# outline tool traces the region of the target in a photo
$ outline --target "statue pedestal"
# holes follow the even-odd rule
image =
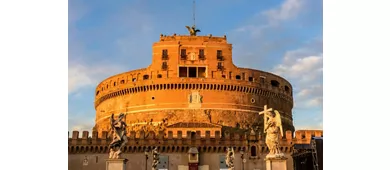
[[[283,156],[279,157],[280,156],[268,156],[268,154],[265,160],[266,162],[266,170],[287,170],[287,158]]]
[[[126,170],[126,164],[128,160],[126,159],[109,159],[107,160],[106,161],[106,170]]]

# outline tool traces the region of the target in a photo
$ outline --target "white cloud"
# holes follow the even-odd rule
[[[249,23],[232,31],[233,40],[237,42],[246,42],[240,46],[240,43],[235,43],[236,47],[234,53],[235,56],[239,56],[240,60],[235,63],[240,66],[245,66],[255,68],[260,68],[263,70],[268,70],[287,79],[292,83],[294,92],[294,108],[308,110],[322,107],[322,77],[323,71],[322,67],[323,63],[322,46],[322,35],[315,37],[301,47],[294,50],[285,51],[282,61],[274,67],[260,64],[273,60],[268,57],[262,57],[267,56],[273,52],[278,52],[283,49],[301,42],[300,37],[288,36],[287,30],[283,29],[286,23],[299,17],[306,12],[312,9],[308,8],[310,1],[304,0],[285,0],[277,7],[260,12],[249,20]],[[251,38],[244,40],[243,35]]]
[[[290,78],[300,78],[302,82],[303,81],[307,82],[312,80],[316,78],[321,75],[322,75],[322,69],[323,59],[322,54],[320,54],[316,56],[296,56],[299,57],[294,60],[295,61],[289,61],[291,60],[289,54],[284,57],[285,62],[277,66],[274,70],[275,74],[283,75]]]
[[[313,107],[322,106],[323,102],[323,100],[322,96],[315,96],[315,97],[311,99],[307,102],[307,106],[309,107]]]
[[[80,64],[71,64],[69,65],[68,76],[68,94],[71,94],[76,92],[80,89],[84,87],[90,87],[95,86],[101,81],[110,76],[118,73],[123,72],[124,69],[120,66],[110,65],[96,65],[92,66]]]
[[[247,32],[253,36],[257,37],[262,36],[265,34],[264,32],[271,28],[277,27],[282,22],[287,21],[293,19],[298,16],[303,9],[304,7],[304,1],[306,0],[285,0],[280,6],[264,11],[262,11],[258,14],[254,16],[249,24],[238,28],[233,31],[238,33]]]
[[[322,82],[323,72],[323,60],[322,49],[317,45],[322,45],[321,43],[317,43],[314,47],[313,43],[320,41],[316,40],[313,42],[309,42],[309,45],[298,49],[286,52],[280,64],[274,67],[271,72],[286,78],[292,83],[294,92],[294,99],[295,103],[294,108],[308,110],[314,108],[322,108],[323,94],[323,86]]]
[[[131,68],[131,62],[126,65],[124,64],[126,61],[134,61],[134,63],[143,63],[137,60],[144,60],[138,56],[145,56],[144,52],[150,49],[141,50],[140,39],[144,40],[149,38],[150,34],[153,30],[153,19],[151,15],[142,11],[141,5],[134,2],[121,7],[105,19],[102,20],[103,24],[93,29],[95,30],[86,34],[83,32],[79,32],[77,28],[72,28],[70,33],[69,42],[69,57],[70,63],[68,67],[68,94],[77,94],[77,91],[84,87],[94,88],[98,83],[106,78],[125,71]],[[69,21],[69,25],[81,19],[93,9],[89,9],[81,2],[71,2],[72,7],[72,14]],[[88,48],[86,44],[91,44],[88,39],[92,38],[111,43],[104,44],[108,48]],[[118,34],[123,34],[127,36],[114,37],[114,39],[108,38],[107,30],[112,30],[109,32],[114,32]],[[123,68],[128,66],[128,69]]]
[[[302,9],[304,2],[303,0],[285,0],[281,5],[281,6],[275,9],[271,9],[263,12],[262,14],[266,16],[270,24],[274,24],[280,21],[291,19],[297,16]]]
[[[323,88],[322,88],[323,86],[319,84],[315,84],[317,85],[310,86],[309,88],[305,88],[299,91],[296,95],[296,97],[302,98],[306,98],[310,96],[310,95],[321,96],[323,95]]]
[[[270,9],[260,12],[247,20],[247,23],[229,32],[229,38],[231,42],[235,44],[234,56],[238,56],[241,60],[235,61],[237,65],[243,65],[254,68],[258,67],[264,70],[269,70],[273,67],[268,65],[268,61],[273,61],[268,56],[275,53],[279,53],[281,49],[290,48],[302,42],[302,37],[294,33],[294,29],[297,29],[293,26],[304,22],[306,14],[315,14],[310,5],[310,1],[304,0],[285,0],[280,4]],[[289,69],[294,69],[298,70],[304,67],[310,66],[310,62],[317,62],[312,60],[318,59],[318,53],[314,53],[311,57],[303,59],[296,65]],[[299,51],[291,51],[285,55],[286,60],[290,60],[288,55],[297,55],[294,53],[302,53]],[[306,77],[308,82],[315,77]],[[292,20],[295,24],[290,24]],[[300,29],[295,31],[302,31]],[[279,69],[282,71],[283,67]]]

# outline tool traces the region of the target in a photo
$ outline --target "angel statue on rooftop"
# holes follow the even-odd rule
[[[279,142],[281,137],[283,137],[283,130],[280,113],[276,110],[274,110],[271,113],[272,109],[273,108],[267,109],[267,108],[266,104],[264,107],[264,111],[263,111],[258,114],[264,114],[264,133],[266,133],[266,137],[265,142],[270,152],[267,156],[268,157],[284,157],[284,154],[280,152]]]
[[[197,32],[202,32],[198,29],[196,29],[195,25],[191,26],[193,27],[187,26],[186,27],[188,30],[191,36],[196,36],[197,34]]]
[[[115,121],[114,117],[114,113],[110,118],[110,122],[111,130],[113,137],[113,139],[109,146],[110,150],[109,159],[119,159],[120,157],[121,151],[122,149],[126,144],[128,142],[126,134],[126,129],[127,125],[126,124],[122,119],[123,119],[125,115],[122,112]]]

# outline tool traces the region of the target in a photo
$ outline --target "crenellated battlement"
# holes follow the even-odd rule
[[[161,131],[157,134],[153,132],[146,133],[142,131],[137,132],[132,130],[128,135],[128,141],[127,145],[124,149],[124,152],[143,152],[147,148],[158,147],[160,152],[187,152],[190,147],[194,146],[198,146],[198,149],[203,152],[225,152],[227,147],[235,146],[234,149],[238,152],[242,147],[245,151],[252,146],[256,146],[256,147],[260,153],[268,151],[265,141],[265,134],[257,134],[227,133],[223,134],[219,131],[217,131],[213,134],[207,131],[203,134],[199,131],[195,132],[187,131],[188,132],[178,131],[176,137],[173,131],[167,131],[167,133]],[[79,131],[73,131],[71,136],[68,140],[68,152],[72,154],[93,152],[94,153],[104,153],[108,152],[108,146],[111,141],[108,131],[103,131],[100,139],[97,131],[92,132],[91,137],[88,131],[83,131],[81,137]],[[290,153],[294,144],[309,144],[312,137],[322,137],[324,133],[320,130],[300,130],[295,132],[295,138],[291,131],[286,131],[280,142],[280,145],[283,152]]]
[[[310,143],[311,136],[312,137],[323,137],[323,131],[321,130],[297,130],[295,133],[295,139],[296,139],[295,143],[298,144],[306,144]]]

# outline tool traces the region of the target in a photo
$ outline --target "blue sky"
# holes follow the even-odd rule
[[[272,72],[281,75],[291,82],[293,86],[295,105],[293,111],[294,124],[297,129],[322,129],[323,116],[322,107],[323,50],[322,45],[323,39],[322,0],[270,0],[266,1],[240,0],[196,0],[196,25],[201,31],[201,35],[211,34],[221,36],[226,34],[229,42],[233,44],[233,61],[237,66],[246,67]],[[96,0],[92,1],[80,0],[69,0],[69,30],[68,109],[68,130],[86,130],[90,131],[94,124],[95,112],[93,104],[95,87],[99,82],[112,75],[139,68],[147,67],[151,62],[151,47],[153,42],[158,41],[160,34],[188,34],[185,25],[193,25],[192,0],[125,0],[110,1]]]

